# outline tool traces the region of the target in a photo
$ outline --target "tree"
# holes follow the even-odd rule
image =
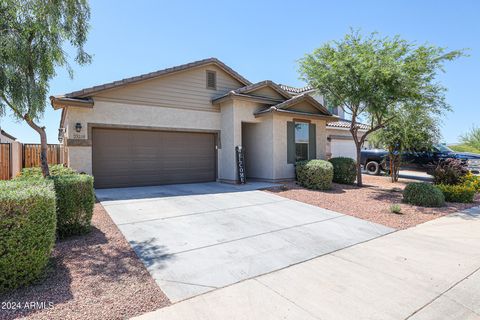
[[[4,115],[8,107],[16,118],[24,121],[40,135],[41,147],[41,162],[42,172],[45,177],[50,175],[47,160],[47,139],[45,129],[37,123],[43,115],[47,101],[49,82],[56,74],[55,67],[65,67],[72,78],[73,72],[67,60],[67,54],[62,47],[67,41],[76,51],[75,61],[81,65],[91,61],[91,56],[85,52],[84,47],[87,35],[90,12],[87,0],[0,0],[0,115]]]
[[[310,54],[306,54],[300,61],[300,76],[321,94],[331,103],[340,107],[351,117],[350,131],[356,147],[357,159],[357,184],[362,187],[362,179],[360,161],[360,154],[361,148],[368,135],[382,128],[396,116],[394,110],[406,104],[429,106],[435,106],[442,109],[449,109],[444,96],[445,88],[440,84],[436,82],[436,75],[442,68],[445,61],[452,60],[462,55],[463,51],[454,51],[446,53],[444,48],[426,45],[416,45],[403,40],[398,35],[392,38],[386,37],[379,37],[375,32],[364,38],[358,31],[353,31],[341,40],[328,43],[323,45]],[[363,135],[358,133],[359,128],[358,123],[362,120],[366,120],[370,127]]]
[[[431,150],[434,144],[438,142],[440,135],[438,123],[439,121],[438,117],[441,113],[441,110],[433,109],[415,105],[413,106],[404,106],[393,111],[394,113],[392,120],[381,129],[372,134],[372,140],[376,141],[384,148],[388,150],[388,163],[390,175],[392,183],[398,181],[400,168],[404,152],[425,151]]]
[[[461,141],[466,145],[476,149],[480,149],[480,128],[474,126],[472,129],[461,137]]]

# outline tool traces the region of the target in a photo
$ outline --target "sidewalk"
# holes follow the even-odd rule
[[[413,228],[397,232],[278,271],[251,279],[180,302],[137,318],[142,320],[153,319],[172,320],[189,319],[236,319],[306,319],[409,319],[413,320],[436,319],[480,319],[480,207],[431,221]]]

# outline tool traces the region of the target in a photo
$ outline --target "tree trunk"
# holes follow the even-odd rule
[[[39,133],[40,137],[41,147],[41,155],[40,153],[41,165],[42,173],[45,178],[50,176],[49,168],[48,164],[47,155],[48,144],[47,143],[47,138],[45,130],[45,127],[41,127],[36,124],[32,121],[28,115],[25,115],[24,118],[31,128],[32,128]]]
[[[360,164],[361,158],[361,145],[356,141],[355,140],[356,151],[356,155],[357,161],[356,166],[357,164],[357,186],[361,187],[363,186],[362,175],[361,162]]]

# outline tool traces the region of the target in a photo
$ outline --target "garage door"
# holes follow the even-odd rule
[[[95,178],[95,188],[138,186],[180,183],[188,183],[214,181],[216,177],[216,165],[215,134],[209,133],[197,133],[133,130],[105,129],[95,128],[92,134],[92,158],[93,174]]]
[[[356,160],[356,151],[355,144],[353,140],[348,140],[332,139],[331,142],[331,149],[332,157],[348,157]]]

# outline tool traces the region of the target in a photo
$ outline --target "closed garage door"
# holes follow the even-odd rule
[[[331,149],[332,157],[348,157],[353,159],[356,160],[356,149],[355,144],[353,140],[348,140],[332,139],[331,142]]]
[[[138,186],[180,183],[188,183],[214,181],[216,177],[216,167],[215,134],[207,133],[174,132],[156,131],[106,129],[95,128],[92,134],[92,156],[93,174],[95,178],[95,188]]]

